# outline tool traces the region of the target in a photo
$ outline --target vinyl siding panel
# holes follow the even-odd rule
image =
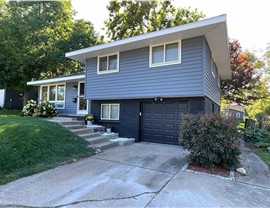
[[[97,75],[97,58],[88,59],[86,63],[86,77],[87,83],[86,98],[91,100],[106,99],[121,99],[151,97],[179,97],[203,95],[203,57],[202,55],[203,51],[204,37],[199,37],[185,40],[182,40],[182,51],[181,64],[178,64],[163,66],[149,68],[149,47],[146,47],[134,50],[126,51],[120,53],[120,59],[119,72],[114,73],[102,74]]]
[[[212,55],[210,49],[206,40],[204,40],[205,47],[204,48],[204,78],[205,94],[209,99],[213,101],[217,104],[220,105],[220,88],[218,85],[218,76],[219,76],[217,68],[214,62],[215,61],[212,61],[213,65],[211,63]],[[213,67],[213,71],[215,75],[215,78],[212,74],[211,69],[212,71],[211,67]]]

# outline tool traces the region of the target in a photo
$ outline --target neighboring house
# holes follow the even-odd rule
[[[11,88],[8,88],[0,90],[0,106],[3,107],[10,109],[22,109],[23,107],[23,93],[19,92],[18,91]]]
[[[188,24],[137,36],[113,42],[95,46],[67,53],[66,57],[86,64],[85,80],[83,75],[74,75],[46,80],[28,82],[29,85],[35,85],[40,87],[40,100],[49,100],[56,103],[58,109],[62,108],[60,112],[73,114],[90,113],[94,115],[96,123],[104,125],[108,124],[112,125],[114,131],[120,133],[120,137],[132,137],[139,141],[157,142],[171,144],[177,144],[179,131],[181,127],[181,118],[184,113],[218,113],[220,109],[220,80],[231,78],[226,19],[225,15],[219,16]],[[78,103],[70,103],[76,98]],[[79,110],[82,101],[83,111]]]
[[[238,120],[244,120],[245,111],[244,107],[239,105],[236,103],[232,103],[230,104],[230,108],[229,110],[230,114]]]

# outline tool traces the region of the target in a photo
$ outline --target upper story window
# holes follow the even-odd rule
[[[165,65],[176,64],[181,63],[181,41],[177,41],[179,42],[172,42],[159,45],[154,45],[150,46],[150,55],[149,66],[152,67]]]
[[[41,94],[40,92],[41,98],[41,102],[49,101],[49,102],[54,104],[56,109],[64,109],[65,107],[65,84],[54,84],[56,85],[51,85],[41,86]]]
[[[115,53],[117,54],[111,54],[106,56],[102,56],[98,57],[98,63],[97,70],[97,74],[110,73],[115,72],[119,72],[119,53]]]

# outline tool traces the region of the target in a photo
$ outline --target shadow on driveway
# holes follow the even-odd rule
[[[115,147],[95,156],[45,172],[24,178],[0,187],[0,203],[2,207],[10,205],[19,206],[45,207],[66,206],[76,206],[80,207],[87,206],[137,206],[142,207],[148,204],[184,165],[186,161],[187,152],[183,151],[179,146],[143,143],[137,143],[122,147]]]

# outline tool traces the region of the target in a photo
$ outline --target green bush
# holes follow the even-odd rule
[[[32,100],[28,101],[27,103],[23,108],[21,114],[23,116],[33,116],[36,112],[37,107],[38,105],[36,101]]]
[[[267,131],[262,129],[256,129],[246,128],[248,129],[243,129],[242,134],[243,134],[243,138],[245,142],[254,143],[270,143],[270,132]]]
[[[270,147],[270,143],[259,142],[255,144],[256,147],[261,148],[266,148]]]
[[[22,116],[31,116],[48,117],[53,117],[58,115],[57,111],[53,105],[54,104],[52,104],[48,102],[42,102],[42,103],[38,105],[36,101],[32,100],[30,100],[24,107],[21,113]]]
[[[179,142],[184,148],[190,151],[190,157],[191,161],[204,166],[211,167],[231,167],[236,164],[237,160],[237,156],[240,154],[238,137],[239,135],[237,128],[237,123],[235,119],[231,117],[227,119],[221,115],[208,114],[210,115],[185,115],[183,118],[182,129],[180,133]]]
[[[245,123],[241,121],[241,122],[238,123],[237,128],[238,130],[242,131],[244,129],[245,125]]]

